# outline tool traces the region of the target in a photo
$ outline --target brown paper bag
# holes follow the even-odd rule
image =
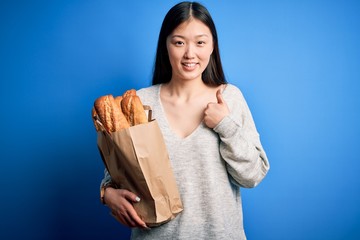
[[[110,133],[103,131],[98,131],[98,146],[105,165],[114,182],[121,188],[129,190],[141,198],[140,202],[133,205],[138,214],[149,227],[156,226],[168,222],[183,210],[182,204],[163,137],[156,120],[154,120],[148,123],[138,125],[119,131]]]

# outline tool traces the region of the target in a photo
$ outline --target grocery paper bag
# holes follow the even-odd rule
[[[104,163],[114,183],[118,185],[120,188],[129,190],[141,198],[140,202],[133,205],[138,214],[149,227],[156,226],[168,222],[183,210],[182,204],[163,137],[156,120],[151,121],[151,122],[134,126],[120,131],[108,133],[107,131],[99,131],[97,143]]]

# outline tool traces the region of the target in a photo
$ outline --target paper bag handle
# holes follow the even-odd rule
[[[93,117],[95,121],[98,125],[101,131],[105,132],[109,133],[108,132],[105,128],[101,121],[100,122],[100,118],[96,115],[97,116],[93,116]]]
[[[152,121],[152,110],[150,106],[148,105],[143,105],[144,110],[147,111],[148,122]]]

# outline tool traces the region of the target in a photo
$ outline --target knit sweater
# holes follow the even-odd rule
[[[153,116],[157,121],[162,132],[169,155],[180,194],[184,209],[176,218],[165,224],[150,230],[132,229],[132,239],[181,239],[185,240],[192,239],[246,239],[243,227],[243,220],[240,187],[251,188],[260,183],[269,170],[269,163],[261,144],[260,139],[247,104],[241,92],[236,86],[228,84],[223,92],[223,97],[230,110],[230,115],[226,116],[213,130],[202,123],[187,137],[181,138],[172,131],[167,120],[160,98],[161,84],[138,90],[137,93],[144,105],[150,105],[153,111]],[[105,177],[102,184],[111,178],[105,169]]]

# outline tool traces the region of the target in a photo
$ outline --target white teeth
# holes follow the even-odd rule
[[[193,67],[197,64],[193,63],[185,63],[183,64],[187,67]]]

